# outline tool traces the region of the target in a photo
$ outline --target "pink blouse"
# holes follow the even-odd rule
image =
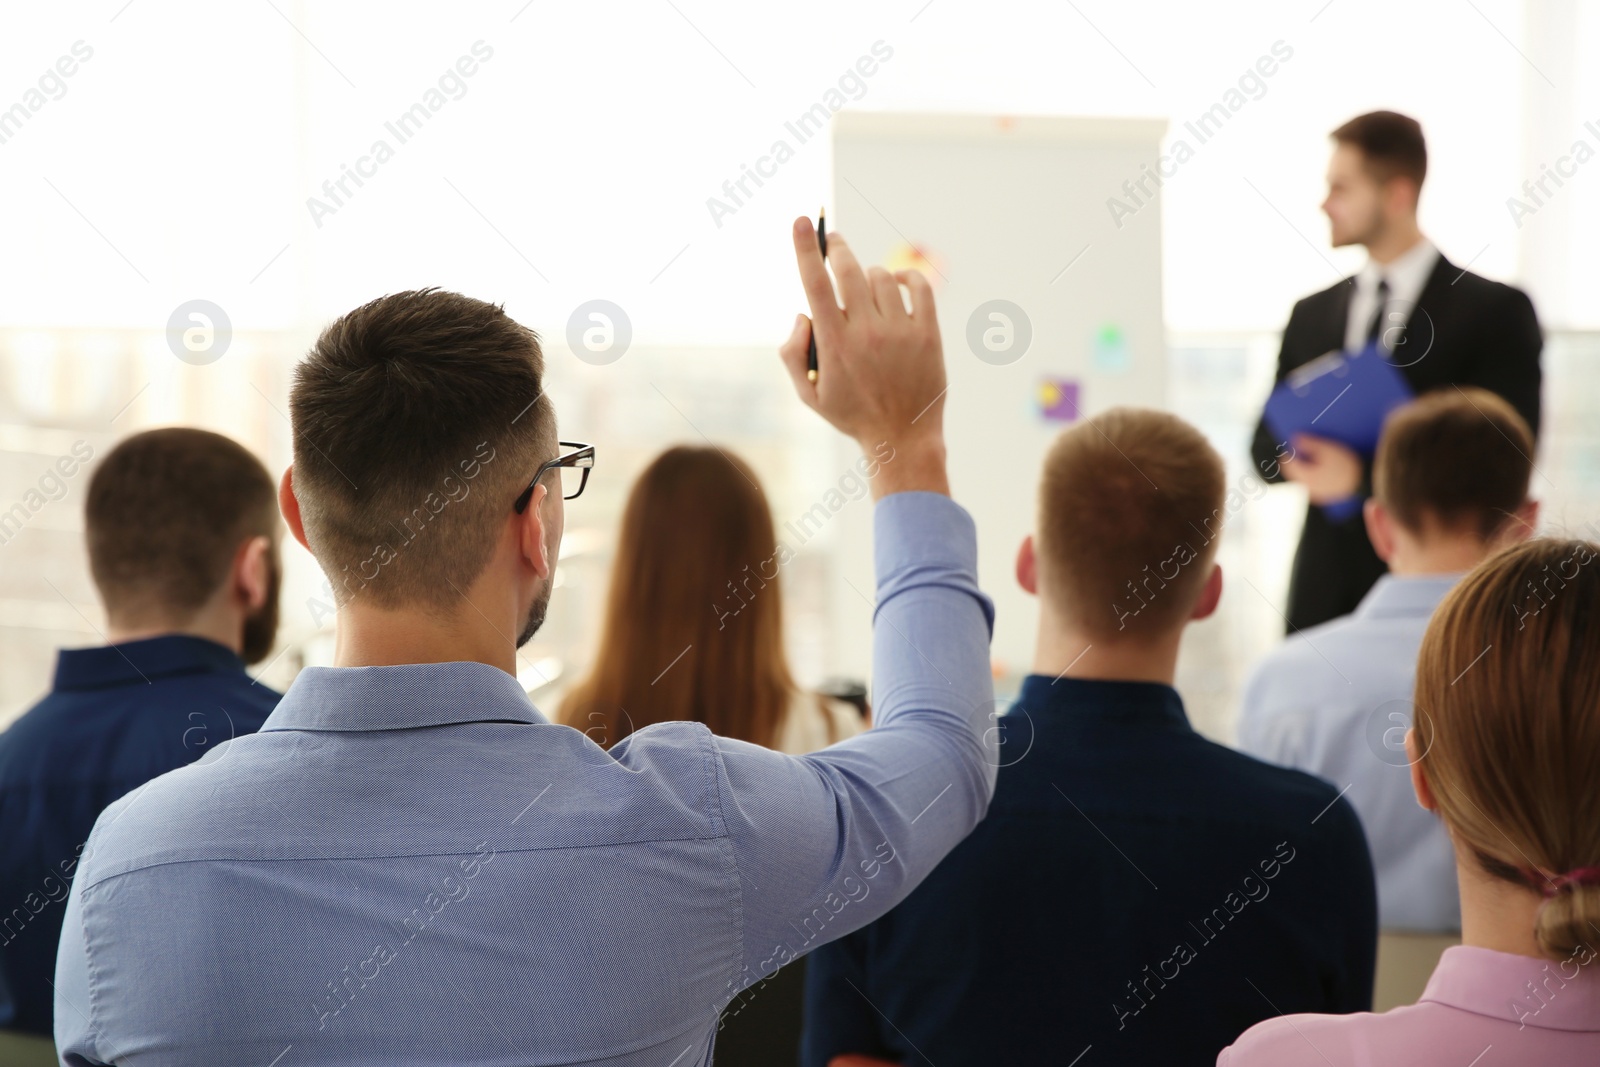
[[[1550,1067],[1600,1064],[1600,964],[1593,949],[1583,948],[1563,961],[1548,961],[1471,946],[1455,946],[1443,954],[1418,1003],[1378,1014],[1280,1016],[1252,1027],[1218,1056],[1217,1067]]]

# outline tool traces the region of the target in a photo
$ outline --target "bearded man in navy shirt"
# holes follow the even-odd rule
[[[53,977],[65,900],[96,819],[105,806],[175,768],[194,762],[235,736],[256,731],[281,695],[251,679],[244,667],[265,658],[274,643],[278,619],[278,517],[275,482],[254,455],[223,435],[176,426],[139,433],[123,441],[99,462],[88,487],[85,514],[89,563],[106,615],[106,645],[60,651],[51,691],[0,735],[0,825],[6,828],[0,856],[0,1009],[0,1026],[45,1039],[52,1033]]]

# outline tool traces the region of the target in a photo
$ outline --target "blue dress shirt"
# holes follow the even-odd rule
[[[1353,614],[1295,634],[1261,661],[1245,686],[1238,728],[1238,747],[1259,757],[1320,775],[1345,792],[1363,821],[1378,880],[1380,926],[1385,929],[1439,933],[1460,930],[1460,909],[1453,846],[1438,817],[1419,806],[1412,785],[1403,736],[1415,717],[1413,699],[1416,662],[1425,629],[1437,605],[1461,577],[1452,575],[1380,578]]]
[[[875,729],[810,756],[790,756],[713,735],[698,722],[652,724],[605,751],[576,729],[546,722],[510,675],[478,662],[304,670],[259,734],[238,739],[106,811],[70,896],[57,973],[56,1040],[67,1062],[176,1065],[615,1064],[684,1067],[709,1063],[719,1009],[742,989],[789,960],[878,917],[911,890],[982,817],[994,786],[994,746],[984,737],[993,698],[987,650],[993,609],[976,585],[976,535],[967,513],[939,494],[903,492],[876,504]]]
[[[1351,1012],[1370,1008],[1376,936],[1373,878],[1357,816],[1330,786],[1309,775],[1266,764],[1205,739],[1190,728],[1178,692],[1162,684],[1032,676],[998,726],[1001,734],[999,782],[987,818],[906,901],[885,917],[808,958],[802,1065],[824,1067],[834,1056],[857,1051],[913,1067],[1207,1065],[1246,1028],[1281,1012]]]
[[[98,815],[111,802],[167,771],[190,763],[232,737],[258,730],[281,695],[251,680],[238,656],[220,644],[189,635],[171,635],[108,646],[60,651],[52,691],[0,735],[0,822],[5,836],[0,865],[0,1020],[10,1013],[4,1001],[8,989],[14,1017],[0,1025],[46,1036],[51,1035],[52,979],[63,907],[84,844]]]

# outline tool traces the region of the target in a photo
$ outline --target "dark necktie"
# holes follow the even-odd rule
[[[1376,302],[1366,335],[1366,341],[1369,345],[1375,342],[1381,343],[1384,327],[1386,308],[1389,296],[1389,288],[1386,279],[1379,281],[1376,291]]]

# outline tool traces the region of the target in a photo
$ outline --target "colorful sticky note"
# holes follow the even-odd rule
[[[942,257],[925,245],[902,242],[892,248],[885,262],[885,268],[892,272],[915,269],[921,272],[934,287],[939,287],[944,277],[941,268],[944,262]]]
[[[1115,324],[1105,324],[1096,333],[1092,347],[1092,363],[1095,369],[1108,372],[1125,372],[1129,367],[1131,361],[1125,337],[1120,327]]]
[[[1075,380],[1053,377],[1048,377],[1040,380],[1036,387],[1036,401],[1040,417],[1047,421],[1062,422],[1075,422],[1080,416],[1080,383]]]

